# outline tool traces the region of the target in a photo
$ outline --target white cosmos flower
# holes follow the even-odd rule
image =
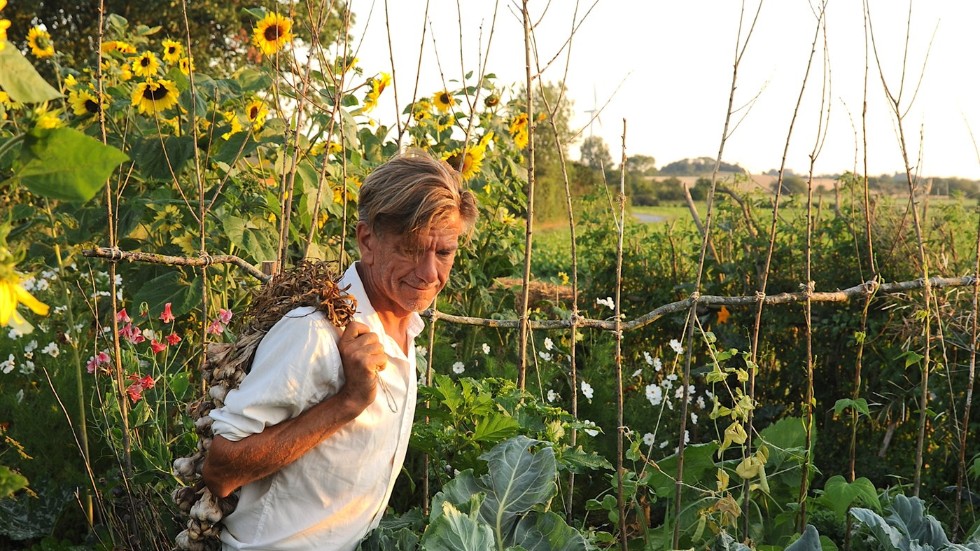
[[[40,351],[47,354],[52,357],[56,357],[60,354],[60,350],[57,343],[52,341]]]
[[[598,436],[599,431],[596,429],[583,428],[584,432],[592,437]],[[582,421],[584,425],[592,427],[598,427],[595,423],[589,420]]]
[[[461,374],[465,371],[465,367],[462,361],[456,361],[452,366],[452,368],[453,372],[457,374]]]
[[[482,345],[482,349],[484,354],[489,354],[491,349],[488,343],[483,343]]]
[[[655,436],[651,433],[648,432],[643,435],[643,441],[645,446],[649,447],[653,445],[655,441]]]
[[[590,384],[585,381],[581,381],[581,389],[582,393],[587,399],[591,401],[593,397],[594,393],[594,389]]]
[[[648,384],[645,388],[647,398],[653,406],[657,406],[661,404],[663,400],[663,389],[659,385],[655,384]]]
[[[611,309],[615,310],[615,304],[611,296],[604,299],[597,298],[596,301],[597,304],[606,306]]]
[[[553,349],[553,342],[550,338],[546,337],[545,337],[544,341],[544,345],[545,349],[549,351]]]
[[[671,348],[675,351],[675,353],[680,355],[684,353],[684,349],[682,345],[679,340],[675,339],[671,339],[669,344]]]

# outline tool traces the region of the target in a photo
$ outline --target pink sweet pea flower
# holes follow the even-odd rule
[[[132,374],[127,377],[133,382],[126,388],[126,392],[133,403],[137,402],[142,396],[144,389],[138,374]]]
[[[127,313],[125,307],[116,313],[116,318],[119,323],[129,324],[132,320]]]
[[[150,375],[146,375],[139,379],[139,383],[145,391],[151,389],[155,386],[155,382],[154,378]]]
[[[232,311],[225,309],[220,309],[218,318],[223,325],[227,326],[232,318],[233,314]]]
[[[224,330],[224,326],[219,319],[214,319],[210,324],[207,329],[207,333],[212,334],[221,334]]]
[[[165,303],[164,309],[159,319],[165,323],[170,323],[174,321],[176,317],[172,314],[171,307],[171,303]]]
[[[154,354],[158,354],[166,349],[166,345],[160,342],[155,339],[153,339],[150,344],[151,349]]]
[[[182,341],[181,337],[175,333],[172,333],[164,338],[168,344],[172,346],[177,344]]]
[[[86,365],[88,373],[92,374],[99,370],[103,366],[107,366],[111,364],[110,358],[107,352],[102,351],[89,359]],[[108,373],[108,368],[104,368],[100,370]]]
[[[120,329],[120,336],[124,338],[129,342],[133,344],[139,344],[146,341],[146,339],[141,330],[129,323],[122,329]]]

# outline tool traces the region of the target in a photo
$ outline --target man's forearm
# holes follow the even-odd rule
[[[290,464],[359,415],[364,406],[351,399],[346,392],[341,391],[297,416],[238,441],[231,441],[217,435],[213,439],[202,469],[203,479],[213,495],[223,498],[241,486],[269,475]]]

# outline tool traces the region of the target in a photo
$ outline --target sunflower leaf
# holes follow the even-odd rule
[[[23,56],[16,46],[6,41],[5,46],[0,51],[0,88],[7,92],[12,100],[22,103],[40,103],[62,97],[61,93],[47,83],[35,69],[28,59]]]
[[[35,194],[54,199],[85,202],[92,198],[104,185],[114,169],[129,158],[125,153],[71,128],[57,128],[48,130],[38,130],[26,135],[21,158],[22,164],[13,177]]]

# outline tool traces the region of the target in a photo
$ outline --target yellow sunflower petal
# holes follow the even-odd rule
[[[18,313],[15,310],[9,321],[9,326],[16,330],[16,331],[22,335],[26,335],[32,333],[34,329],[33,325],[26,320]]]
[[[13,284],[5,281],[0,281],[0,326],[6,326],[8,323],[16,307],[16,298],[12,291]]]
[[[49,306],[41,302],[34,297],[27,291],[17,284],[12,287],[18,300],[38,315],[45,316],[48,314]]]

